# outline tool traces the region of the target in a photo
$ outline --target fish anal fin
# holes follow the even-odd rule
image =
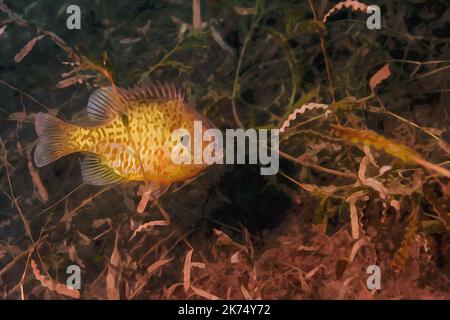
[[[126,179],[117,174],[114,170],[103,161],[101,157],[95,154],[88,154],[83,160],[81,164],[81,170],[84,183],[91,185],[95,185],[100,186],[116,184],[126,181]]]

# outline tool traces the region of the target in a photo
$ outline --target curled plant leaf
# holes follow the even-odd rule
[[[201,28],[202,22],[201,17],[200,0],[194,0],[192,1],[193,11],[193,26],[194,30],[200,30]]]
[[[27,154],[28,162],[28,167],[30,175],[31,176],[35,191],[37,194],[40,200],[45,203],[48,201],[48,194],[47,190],[44,185],[38,172],[34,166],[32,161],[31,158],[31,154],[29,153]]]
[[[238,251],[237,251],[231,256],[230,261],[232,264],[239,263],[240,259],[239,261],[239,256],[240,252]]]
[[[205,264],[204,263],[196,262],[192,262],[192,256],[194,249],[190,249],[186,255],[184,264],[183,273],[183,283],[184,291],[187,292],[190,288],[194,290],[192,286],[191,285],[191,273],[192,267],[195,267],[203,269],[205,268]]]

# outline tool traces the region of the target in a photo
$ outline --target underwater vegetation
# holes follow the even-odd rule
[[[0,0],[0,298],[10,299],[450,299],[450,98],[450,9],[446,0],[377,1],[381,14],[381,28],[368,28],[370,1],[287,0],[184,0],[87,1]],[[167,182],[157,197],[150,195],[135,163],[132,171],[138,178],[120,179],[109,172],[87,178],[79,169],[86,165],[86,155],[43,152],[49,120],[62,136],[60,127],[83,125],[90,95],[105,89],[145,87],[148,82],[174,84],[157,95],[173,98],[167,113],[187,118],[194,114],[219,129],[279,129],[279,171],[274,175],[261,175],[259,164],[215,164],[168,177],[176,170],[154,158],[145,159],[160,172],[152,178]],[[115,125],[148,132],[148,123],[132,121],[145,113],[139,103],[131,114],[118,116]],[[80,29],[67,28],[68,6],[74,4],[80,8]],[[382,272],[379,286],[371,287],[367,282],[374,265]],[[181,98],[192,110],[189,116],[180,111]],[[142,148],[157,152],[144,138]],[[78,138],[81,151],[84,140],[82,133]],[[67,146],[52,136],[62,149]],[[70,282],[78,271],[78,281]],[[91,147],[101,147],[93,140]]]

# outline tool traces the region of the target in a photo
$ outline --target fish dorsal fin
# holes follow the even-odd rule
[[[114,117],[116,113],[124,109],[123,104],[123,99],[120,93],[120,89],[111,87],[107,87],[101,88],[93,92],[89,98],[87,109],[88,116],[90,120],[98,124],[102,124],[110,122]]]
[[[173,83],[171,84],[166,83],[162,84],[158,81],[156,84],[152,83],[141,85],[137,85],[130,89],[120,89],[120,93],[122,97],[126,100],[131,101],[140,101],[157,100],[162,101],[174,100],[182,102],[184,99],[184,97],[181,90],[177,89]]]
[[[82,176],[84,183],[91,185],[95,185],[99,186],[115,184],[120,183],[125,181],[126,179],[115,173],[113,169],[106,164],[106,163],[102,161],[101,157],[95,154],[88,154],[83,160],[81,164],[81,168]]]

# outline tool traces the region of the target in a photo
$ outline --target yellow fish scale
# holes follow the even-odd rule
[[[184,104],[180,101],[166,101],[162,102],[130,102],[122,113],[118,113],[112,121],[107,124],[94,127],[76,127],[69,142],[74,150],[93,153],[101,156],[102,160],[118,174],[128,180],[164,182],[168,183],[185,179],[194,176],[204,167],[201,165],[177,165],[172,162],[171,153],[173,148],[178,141],[172,141],[172,132],[177,129],[183,128],[189,131],[193,137],[193,123],[196,117],[185,110]]]

